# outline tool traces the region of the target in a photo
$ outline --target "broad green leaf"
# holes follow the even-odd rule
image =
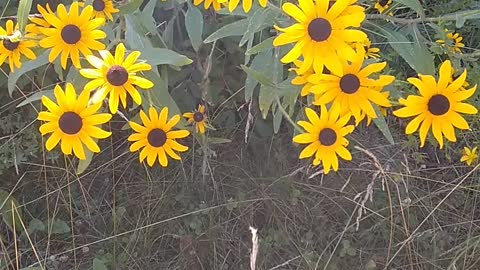
[[[87,169],[91,162],[93,157],[93,151],[92,153],[89,149],[85,149],[85,155],[86,159],[84,160],[79,160],[79,162],[77,166],[77,170],[76,172],[77,174],[81,174]],[[96,142],[99,140],[94,138],[94,141]]]
[[[118,13],[121,15],[127,15],[132,13],[135,11],[142,5],[143,1],[144,0],[129,0],[126,5],[121,5],[119,8],[120,12]]]
[[[97,258],[94,258],[93,263],[93,270],[108,270],[108,269],[103,261]]]
[[[273,40],[277,37],[273,36],[269,38],[268,38],[246,51],[246,55],[251,55],[259,53],[264,51],[269,50],[274,48],[273,44]]]
[[[416,12],[421,16],[425,16],[423,7],[419,1],[420,0],[396,0],[393,2],[397,2],[404,5],[405,6],[410,8]]]
[[[185,16],[185,26],[190,40],[193,48],[198,52],[200,47],[203,43],[202,36],[203,32],[204,20],[203,16],[199,9],[188,2],[188,9]]]
[[[39,231],[45,231],[46,227],[44,223],[41,220],[34,218],[29,222],[29,224],[27,229],[30,234]]]
[[[38,100],[41,100],[42,96],[46,96],[50,98],[50,99],[54,99],[54,93],[53,89],[49,89],[47,90],[42,90],[33,94],[29,96],[24,100],[16,106],[18,108],[26,105]]]
[[[61,234],[68,233],[70,232],[70,228],[68,224],[64,221],[60,219],[56,218],[51,225],[51,233],[54,234]]]
[[[137,13],[133,14],[129,14],[125,15],[125,42],[130,49],[142,49],[147,47],[151,47],[151,42],[146,36],[149,31],[143,26],[141,20],[136,16],[142,16],[142,13]]]
[[[20,219],[19,215],[21,215],[21,210],[20,208],[16,208],[15,214],[14,216],[13,214],[14,208],[11,207],[18,207],[19,205],[18,201],[12,196],[10,196],[9,192],[3,191],[5,190],[0,190],[0,211],[2,215],[3,220],[10,230],[13,230],[14,225],[13,227],[15,221],[15,225],[16,231],[21,231],[23,230]],[[15,220],[13,217],[15,216]]]
[[[262,114],[263,119],[266,119],[267,116],[270,108],[275,98],[275,88],[270,86],[267,86],[262,84],[260,87],[259,96],[259,108]]]
[[[275,112],[273,114],[273,123],[274,133],[277,134],[281,125],[282,120],[283,118],[283,114],[279,107],[277,105],[277,108]]]
[[[168,65],[178,66],[178,67],[190,64],[193,62],[191,59],[174,51],[168,49],[162,48],[145,48],[141,50],[142,53],[141,58],[147,60],[150,65],[154,66],[167,64]]]
[[[416,28],[410,28],[410,36],[416,37],[417,39],[410,40],[404,35],[398,31],[394,31],[387,29],[379,27],[384,33],[387,37],[389,43],[396,52],[418,73],[423,74],[435,74],[435,69],[433,56],[428,49],[425,43],[425,39],[419,32]]]
[[[19,27],[19,31],[23,34],[25,34],[25,27],[28,21],[28,17],[30,12],[33,0],[20,0],[18,5],[17,18],[17,22]]]
[[[207,142],[209,145],[220,144],[229,143],[232,141],[229,139],[214,137],[212,137],[208,136],[207,138]]]
[[[249,16],[247,28],[241,39],[239,43],[240,48],[241,47],[252,37],[255,32],[257,32],[257,29],[264,21],[266,19],[264,14],[263,9],[258,9],[250,16]]]
[[[261,70],[262,66],[266,66],[265,65],[266,62],[267,64],[272,57],[272,51],[271,50],[262,52],[255,56],[250,66],[250,69],[257,70]],[[251,75],[247,73],[247,75],[245,83],[245,99],[247,102],[252,98],[255,87],[257,86],[259,82]]]
[[[204,43],[210,43],[217,40],[225,37],[236,36],[242,36],[245,32],[248,26],[249,19],[242,19],[226,25],[222,27],[213,33],[204,40]]]
[[[48,63],[48,59],[49,51],[48,49],[47,51],[45,51],[35,59],[30,61],[28,61],[22,64],[21,68],[12,73],[9,74],[8,79],[8,91],[11,98],[12,94],[15,88],[15,86],[19,78],[26,73]]]
[[[389,143],[393,145],[395,143],[393,137],[387,124],[384,117],[377,106],[374,104],[373,103],[373,107],[377,116],[377,118],[374,118],[373,121],[385,137],[389,142]]]
[[[156,85],[152,89],[141,92],[147,92],[147,95],[151,96],[151,101],[156,108],[168,107],[169,111],[169,117],[176,114],[180,114],[180,111],[176,103],[171,96],[168,90],[168,86],[165,80],[153,72],[145,73],[145,77],[154,83]],[[149,106],[148,102],[143,102],[143,106],[144,110],[148,110]]]
[[[270,78],[269,78],[264,74],[260,72],[250,68],[244,65],[241,65],[241,68],[250,76],[251,76],[263,85],[270,87],[274,87],[273,83]]]
[[[480,9],[473,9],[475,10],[461,11],[460,11],[454,14],[453,16],[455,16],[456,20],[456,28],[462,28],[467,20],[478,19],[480,18]]]

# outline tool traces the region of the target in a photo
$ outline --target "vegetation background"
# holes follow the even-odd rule
[[[264,79],[271,79],[276,71],[288,82],[287,67],[282,67],[271,45],[272,37],[276,35],[271,26],[277,20],[286,20],[279,9],[280,3],[273,1],[264,11],[255,7],[249,13],[206,10],[181,0],[157,1],[119,1],[120,17],[106,30],[126,32],[122,37],[130,48],[142,51],[142,58],[159,65],[157,59],[171,59],[159,67],[161,78],[156,78],[155,93],[159,104],[181,112],[192,111],[201,99],[206,101],[210,124],[215,127],[203,141],[193,136],[184,141],[191,149],[180,162],[174,162],[166,169],[138,164],[138,155],[129,153],[124,119],[116,114],[108,127],[115,134],[102,144],[102,150],[79,175],[78,160],[64,159],[59,151],[46,152],[38,128],[37,113],[40,108],[39,98],[57,83],[66,81],[80,83],[81,78],[75,69],[64,73],[55,65],[24,63],[24,67],[11,75],[4,64],[0,77],[0,195],[2,218],[0,225],[0,269],[67,269],[249,269],[252,242],[249,226],[259,229],[258,269],[480,269],[480,188],[478,166],[468,167],[459,161],[463,145],[478,146],[478,117],[471,121],[472,130],[459,134],[459,142],[439,151],[433,139],[420,149],[417,137],[402,134],[406,123],[392,117],[385,117],[387,126],[360,126],[351,138],[353,161],[342,163],[339,171],[325,176],[306,161],[298,160],[299,148],[292,143],[293,129],[279,109],[281,104],[293,120],[303,118],[300,112],[306,101],[297,99],[299,88],[293,86],[278,98],[266,95]],[[438,63],[447,56],[458,66],[468,68],[470,84],[479,83],[480,1],[398,0],[391,6],[392,18],[377,14],[373,8],[375,1],[361,0],[370,15],[362,26],[389,65],[389,73],[399,79],[390,89],[393,99],[411,90],[404,79],[417,73],[415,67]],[[456,30],[464,36],[465,54],[446,55],[434,40],[441,38],[445,27]],[[0,1],[3,17],[16,16],[19,1]],[[168,48],[178,54],[148,55],[148,46]],[[131,107],[123,112],[128,118],[136,116],[137,108]],[[44,5],[47,1],[34,1],[31,13],[36,14],[36,4]],[[61,2],[53,0],[48,2],[52,7]],[[12,213],[12,201],[18,211]],[[393,145],[385,134],[392,135]],[[474,103],[479,106],[477,94]]]

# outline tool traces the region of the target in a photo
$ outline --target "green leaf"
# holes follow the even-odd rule
[[[396,0],[394,1],[404,5],[405,6],[410,8],[415,11],[421,16],[425,16],[423,7],[422,7],[421,3],[417,0]]]
[[[266,119],[267,116],[270,108],[275,98],[275,88],[270,86],[262,85],[260,86],[259,97],[259,107],[262,114],[263,119]]]
[[[12,94],[15,88],[17,82],[20,77],[24,74],[48,63],[48,61],[49,49],[42,54],[40,55],[35,59],[31,61],[26,62],[22,64],[21,68],[12,73],[8,76],[8,91],[11,98]]]
[[[26,105],[38,100],[41,100],[42,96],[46,96],[50,98],[50,99],[54,99],[54,91],[53,89],[49,89],[47,90],[42,90],[33,94],[29,96],[24,100],[16,106],[18,108]]]
[[[146,94],[151,95],[151,101],[156,108],[168,107],[169,111],[169,116],[181,113],[176,103],[173,99],[168,90],[168,86],[165,80],[157,74],[153,72],[145,73],[145,77],[154,83],[155,87],[149,90]],[[143,106],[144,110],[148,110],[149,105],[145,101]],[[144,92],[146,91],[141,91]]]
[[[454,14],[454,15],[456,19],[456,28],[462,28],[467,20],[475,19],[479,19],[480,17],[480,9],[476,9],[474,10],[460,11]]]
[[[203,32],[204,20],[203,16],[199,9],[188,2],[188,9],[185,16],[185,24],[187,32],[193,48],[198,52],[200,47],[203,43],[202,36]]]
[[[222,27],[213,33],[204,40],[204,43],[210,43],[217,40],[225,37],[236,36],[243,36],[248,26],[249,19],[242,19],[226,25]]]
[[[214,137],[209,137],[211,136],[207,137],[207,144],[211,145],[218,144],[230,143],[232,141],[229,139]]]
[[[250,69],[256,70],[260,70],[272,57],[272,51],[270,50],[262,52],[255,56],[250,66]],[[245,83],[245,99],[247,102],[252,98],[255,87],[257,86],[259,82],[251,75],[250,76],[247,72],[247,75]]]
[[[87,149],[85,149],[85,153],[86,159],[84,160],[79,160],[79,162],[77,166],[77,171],[75,172],[79,175],[83,173],[88,167],[90,164],[92,160],[93,156],[94,153]],[[94,138],[93,138],[96,143],[99,140]]]
[[[141,16],[141,13],[134,14],[129,14],[125,15],[125,42],[129,48],[134,49],[141,49],[152,46],[150,40],[146,36],[149,31],[142,25],[141,20],[136,16]]]
[[[98,259],[99,258],[94,258],[93,263],[93,270],[108,270],[108,269],[102,260]]]
[[[411,27],[409,30],[411,36],[415,37],[413,41],[409,39],[399,31],[394,31],[378,27],[383,31],[387,37],[389,43],[396,52],[418,73],[423,74],[435,74],[434,60],[432,55],[425,44],[426,42],[425,38],[421,35],[416,27]]]
[[[277,37],[273,36],[269,38],[264,40],[258,44],[247,50],[245,54],[247,55],[251,55],[259,53],[265,51],[270,50],[274,48],[273,44],[273,40]]]
[[[70,232],[70,228],[68,224],[64,221],[60,219],[55,219],[52,224],[51,227],[51,233],[54,234],[61,234],[68,233]]]
[[[44,270],[44,268],[40,267],[28,267],[24,268],[19,269],[21,270]]]
[[[395,143],[393,137],[387,124],[384,117],[377,106],[374,104],[373,103],[373,107],[377,116],[377,118],[374,118],[373,121],[385,137],[389,142],[389,143],[393,145]]]
[[[283,114],[279,107],[277,105],[277,108],[275,112],[273,114],[273,121],[274,133],[277,134],[281,125],[282,120],[283,118]]]
[[[260,72],[250,68],[244,65],[241,65],[241,67],[247,74],[247,75],[251,76],[263,85],[270,87],[273,87],[274,85],[272,81],[264,74]]]
[[[168,49],[162,48],[145,48],[141,50],[143,59],[147,59],[149,64],[153,66],[160,65],[165,65],[165,64],[169,65],[178,66],[178,67],[190,64],[193,62],[191,59],[185,56]]]
[[[41,220],[34,218],[29,222],[28,228],[27,229],[29,234],[39,231],[45,231],[46,228],[44,223]]]
[[[12,196],[7,192],[3,190],[0,190],[0,211],[2,215],[2,218],[5,223],[9,228],[9,229],[13,231],[14,223],[15,221],[15,225],[16,231],[21,231],[23,230],[20,219],[19,215],[21,215],[21,209],[17,208],[15,215],[15,220],[13,217],[13,210],[12,205],[13,203],[13,207],[18,207],[19,205],[18,201]]]
[[[120,10],[119,14],[122,15],[126,15],[130,14],[134,12],[140,7],[143,2],[143,0],[131,0],[127,2],[127,4],[120,6],[119,10]]]
[[[25,35],[25,27],[28,21],[28,17],[30,12],[33,0],[20,0],[18,5],[17,16],[17,20],[20,32]]]

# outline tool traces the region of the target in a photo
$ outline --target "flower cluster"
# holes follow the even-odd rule
[[[120,11],[114,7],[112,0],[94,0],[90,6],[82,2],[73,2],[68,9],[62,4],[58,5],[54,13],[47,3],[45,8],[39,5],[37,7],[42,17],[31,17],[33,24],[27,25],[25,38],[15,43],[7,39],[0,45],[0,59],[8,61],[11,71],[15,67],[20,67],[20,53],[31,59],[36,58],[30,48],[38,45],[49,50],[49,61],[54,62],[59,56],[61,68],[67,69],[71,61],[71,68],[77,68],[82,76],[90,80],[79,94],[71,83],[66,83],[64,90],[59,84],[54,87],[55,101],[46,96],[42,96],[42,103],[46,109],[38,114],[38,120],[44,121],[39,130],[42,135],[50,134],[46,142],[46,149],[50,151],[60,144],[61,151],[66,155],[73,155],[82,160],[86,159],[85,148],[94,153],[101,152],[96,141],[110,137],[112,132],[103,130],[100,126],[109,122],[113,115],[117,113],[120,104],[125,109],[128,96],[138,105],[142,105],[142,97],[138,89],[150,89],[155,85],[151,81],[143,77],[141,73],[152,69],[151,65],[138,59],[142,54],[138,51],[125,52],[128,51],[123,43],[117,44],[114,54],[110,53],[102,41],[107,35],[101,29],[107,19],[113,21],[113,14]],[[168,108],[164,107],[159,113],[152,105],[148,110],[148,115],[141,109],[139,113],[142,125],[129,120],[129,125],[135,132],[127,138],[133,142],[130,147],[131,152],[140,151],[139,156],[140,163],[146,159],[148,166],[153,166],[156,160],[165,168],[168,164],[167,156],[180,161],[180,156],[174,151],[183,152],[189,148],[176,141],[190,135],[189,130],[173,130],[180,120],[180,115],[168,116]],[[195,123],[196,130],[200,133],[204,133],[207,119],[204,105],[196,112],[184,115],[189,121]],[[6,30],[0,27],[0,34],[12,35],[15,29],[12,21],[7,21]],[[99,113],[107,96],[109,113]],[[82,68],[81,55],[90,66]]]
[[[313,166],[322,163],[325,175],[332,169],[338,171],[338,156],[345,160],[352,159],[347,147],[349,142],[346,136],[354,131],[354,126],[348,124],[352,116],[357,127],[365,118],[368,126],[372,119],[379,117],[378,112],[384,115],[392,105],[389,99],[389,92],[382,89],[394,82],[395,76],[380,74],[386,67],[386,62],[366,63],[365,59],[380,57],[378,48],[370,48],[371,42],[366,34],[359,28],[366,16],[364,8],[356,4],[356,0],[299,0],[298,5],[286,2],[282,7],[283,11],[295,20],[294,24],[284,27],[274,26],[280,33],[273,41],[274,47],[293,43],[293,48],[280,59],[284,64],[292,63],[296,66],[289,70],[296,72],[296,77],[292,80],[292,84],[302,86],[301,96],[313,95],[313,105],[320,107],[320,117],[312,108],[306,108],[305,113],[309,121],[299,121],[298,124],[307,132],[293,137],[294,142],[308,145],[300,154],[300,159],[313,157]],[[454,127],[461,129],[469,129],[468,123],[459,114],[476,114],[477,108],[462,102],[474,94],[476,86],[466,90],[466,71],[454,79],[451,64],[447,59],[441,66],[438,84],[433,76],[418,74],[419,78],[408,78],[409,82],[419,89],[420,96],[410,95],[405,99],[401,98],[398,102],[406,107],[396,110],[393,114],[398,117],[415,117],[406,127],[406,133],[411,134],[419,128],[422,148],[428,131],[431,126],[434,137],[443,148],[443,137],[452,142],[456,141]],[[378,1],[375,7],[380,13],[384,12],[393,1]],[[451,36],[458,44],[459,36]]]

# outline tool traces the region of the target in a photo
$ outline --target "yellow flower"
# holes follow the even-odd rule
[[[54,89],[54,93],[57,103],[54,102],[44,95],[42,98],[42,103],[49,111],[43,111],[38,114],[38,119],[47,122],[40,126],[39,130],[42,136],[47,134],[52,133],[46,142],[46,148],[49,152],[60,142],[62,152],[66,155],[72,154],[72,149],[74,155],[83,160],[86,158],[83,146],[84,145],[91,151],[95,153],[101,152],[97,144],[92,138],[104,139],[108,137],[112,134],[96,126],[108,122],[113,115],[104,113],[95,114],[101,107],[101,102],[88,106],[89,96],[89,91],[82,91],[78,98],[72,84],[67,83],[64,92],[60,86],[56,85]]]
[[[368,77],[375,73],[382,71],[386,67],[386,62],[376,63],[371,64],[362,68],[364,60],[364,51],[359,51],[358,57],[350,64],[344,62],[342,68],[335,71],[331,71],[331,74],[314,74],[309,77],[309,82],[314,84],[309,90],[316,95],[314,105],[325,105],[332,102],[332,109],[339,109],[342,115],[350,112],[358,123],[363,112],[368,116],[375,119],[377,116],[371,103],[377,104],[382,107],[390,107],[391,105],[387,97],[381,93],[383,87],[393,82],[396,77],[388,75],[380,75],[378,79],[372,79]]]
[[[459,33],[451,32],[450,33],[448,29],[445,29],[447,41],[440,39],[435,41],[438,43],[442,46],[447,47],[450,53],[462,53],[461,50],[465,45],[461,42],[463,38]]]
[[[349,27],[359,27],[362,22],[365,18],[364,8],[351,4],[356,2],[349,0],[338,0],[329,8],[329,1],[323,0],[316,1],[312,0],[299,0],[299,7],[291,3],[287,3],[283,4],[282,8],[285,13],[295,19],[298,22],[286,28],[274,27],[282,33],[272,41],[274,46],[281,46],[286,44],[295,43],[294,47],[280,60],[284,63],[292,63],[302,55],[304,60],[298,72],[300,74],[307,72],[312,65],[315,73],[321,73],[325,65],[330,71],[339,73],[342,68],[342,59],[353,61],[357,54],[350,44],[356,42],[362,42],[367,39],[367,35],[360,30],[354,29],[346,29]]]
[[[153,107],[150,107],[148,117],[141,109],[140,116],[143,126],[131,121],[129,123],[131,128],[136,132],[128,137],[128,140],[134,142],[130,147],[130,151],[134,152],[142,149],[139,156],[140,163],[147,158],[147,164],[152,167],[158,156],[159,164],[163,167],[168,167],[168,162],[167,155],[176,160],[181,160],[180,156],[175,151],[183,152],[188,150],[188,147],[177,142],[176,139],[184,138],[189,135],[189,131],[185,130],[171,130],[180,120],[180,115],[176,115],[168,120],[168,108],[164,106],[159,115]]]
[[[298,71],[299,67],[303,64],[303,62],[299,60],[295,60],[294,63],[296,67],[294,68],[290,68],[289,71],[294,71],[297,75],[296,77],[292,79],[291,83],[294,85],[303,85],[302,89],[301,90],[301,96],[307,96],[310,92],[310,88],[314,85],[308,82],[308,77],[314,73],[312,68],[311,68],[306,72],[302,74],[299,74]]]
[[[31,31],[32,33],[40,35],[42,34],[40,30],[40,28],[48,28],[52,26],[49,22],[46,21],[43,17],[36,15],[32,15],[28,17],[30,21],[34,23],[34,24]],[[46,12],[52,14],[54,13],[51,9],[49,5],[47,3],[46,8]]]
[[[375,4],[374,8],[381,14],[387,9],[388,9],[390,5],[391,5],[393,1],[391,0],[378,0]]]
[[[253,3],[253,0],[242,0],[242,7],[244,12],[247,13],[250,11]],[[230,12],[231,12],[236,9],[239,4],[240,0],[229,0],[228,3],[228,8]],[[258,0],[259,5],[264,8],[266,7],[268,0]],[[224,0],[223,2],[227,2],[228,1]]]
[[[418,74],[419,78],[408,78],[409,82],[418,88],[420,95],[409,95],[406,99],[400,98],[399,103],[405,106],[393,112],[395,116],[404,118],[416,116],[407,126],[405,132],[407,134],[412,134],[420,127],[419,134],[421,141],[421,147],[423,147],[428,130],[432,127],[432,133],[442,149],[443,147],[443,135],[451,142],[456,142],[454,127],[464,130],[469,129],[469,125],[460,114],[475,114],[479,111],[473,106],[462,102],[472,96],[476,90],[476,85],[467,90],[460,90],[465,81],[467,74],[466,70],[456,79],[450,83],[452,71],[451,63],[447,59],[440,67],[438,83],[432,75],[424,75]]]
[[[96,69],[81,69],[80,74],[86,78],[93,79],[85,85],[85,91],[92,91],[98,88],[92,99],[95,100],[103,100],[109,93],[109,108],[112,113],[116,113],[120,100],[124,108],[126,107],[126,98],[127,94],[131,96],[133,100],[136,104],[140,105],[142,101],[141,96],[135,86],[145,89],[153,88],[153,83],[147,79],[137,76],[137,72],[151,70],[151,66],[145,62],[136,62],[141,54],[139,51],[133,51],[124,58],[125,54],[125,46],[121,43],[117,45],[114,57],[109,51],[105,50],[100,51],[101,59],[92,55],[86,57],[87,61]]]
[[[51,28],[39,27],[39,31],[47,37],[40,40],[39,45],[44,48],[51,48],[48,61],[53,62],[61,53],[61,67],[66,70],[67,60],[69,56],[73,64],[76,68],[80,68],[80,53],[85,56],[93,54],[91,50],[102,50],[106,45],[96,40],[105,38],[106,34],[97,28],[104,24],[104,19],[101,18],[91,19],[93,8],[92,6],[88,6],[79,13],[79,6],[77,1],[71,4],[68,14],[64,5],[60,3],[57,7],[57,12],[58,16],[46,10],[39,5],[37,7],[45,20],[52,26]]]
[[[112,14],[120,12],[119,11],[119,9],[115,8],[113,5],[113,1],[111,0],[93,0],[91,6],[92,4],[93,8],[92,18],[101,18],[105,19],[107,18],[111,21],[113,21],[113,17]],[[78,4],[82,7],[84,7],[85,3],[84,2],[87,0],[83,0],[81,1],[85,1]]]
[[[466,147],[464,147],[463,155],[462,156],[460,160],[460,161],[464,162],[469,166],[473,163],[477,161],[478,157],[477,151],[477,147],[475,147],[472,149],[470,149]]]
[[[201,4],[203,1],[204,5],[204,9],[208,9],[211,6],[213,6],[213,9],[216,11],[220,10],[223,6],[227,5],[227,0],[194,0],[194,5],[197,6]]]
[[[358,120],[356,118],[355,125],[358,126],[363,119],[366,118],[367,126],[369,126],[370,125],[372,120],[373,120],[372,117],[371,117],[364,112],[362,110],[362,112]],[[380,106],[379,105],[379,110],[380,112],[384,117],[387,116],[387,110],[388,108]],[[385,96],[385,98],[389,99],[389,92],[387,91],[383,92],[380,93]]]
[[[367,39],[362,43],[355,43],[357,51],[359,50],[363,50],[365,55],[364,58],[366,59],[373,58],[371,59],[376,59],[380,57],[379,53],[380,49],[379,48],[371,47],[371,41],[368,39]]]
[[[207,124],[207,117],[205,113],[205,106],[203,105],[199,105],[197,110],[193,112],[188,112],[183,114],[184,117],[187,118],[188,123],[192,124],[193,123],[195,127],[196,132],[197,132],[201,134],[205,133],[205,128]]]
[[[334,171],[338,171],[338,156],[345,160],[351,160],[352,156],[346,147],[349,143],[345,136],[354,130],[353,125],[347,125],[351,115],[345,115],[340,117],[338,110],[333,110],[327,111],[326,107],[322,105],[321,110],[320,117],[311,108],[306,108],[305,112],[309,122],[305,121],[298,121],[298,124],[305,129],[306,133],[300,134],[293,138],[293,142],[301,144],[308,144],[300,154],[299,159],[310,158],[315,154],[312,165],[317,166],[322,162],[324,173],[327,174],[332,167]]]
[[[32,38],[34,35],[30,33],[32,25],[26,25],[26,33],[20,41],[12,41],[8,39],[3,39],[0,43],[0,66],[6,61],[8,62],[11,72],[15,71],[14,70],[14,66],[19,69],[21,66],[21,54],[31,60],[36,58],[35,53],[29,48],[36,47],[36,42]],[[13,20],[7,20],[5,29],[0,26],[0,35],[11,36],[18,30],[18,25],[14,25]]]

